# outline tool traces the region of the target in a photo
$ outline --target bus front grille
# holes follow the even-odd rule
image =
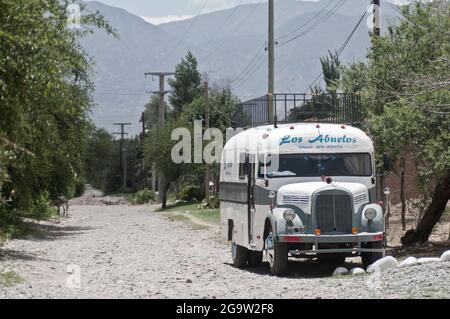
[[[319,194],[316,198],[316,203],[315,207],[317,228],[321,230],[324,233],[332,233],[336,232],[341,233],[346,233],[350,234],[352,231],[352,206],[351,197],[347,194],[330,194],[327,191],[327,194]]]

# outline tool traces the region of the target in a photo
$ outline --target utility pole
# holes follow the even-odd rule
[[[209,97],[209,89],[208,82],[204,82],[204,93],[205,103],[204,107],[205,119],[205,131],[209,129],[210,122]],[[205,195],[207,207],[211,206],[210,205],[210,185],[209,187],[210,179],[210,166],[205,160],[205,181],[204,179],[205,187]]]
[[[273,121],[276,125],[276,115],[274,111],[274,93],[275,69],[274,71],[275,65],[275,47],[274,24],[274,0],[268,0],[269,8],[269,28],[268,32],[269,36],[268,43],[268,64],[269,68],[268,73],[268,101],[269,103],[268,108],[268,112],[269,122]]]
[[[373,0],[372,4],[373,6],[373,31],[374,37],[380,37],[381,35],[381,17],[380,0]],[[377,196],[380,201],[384,201],[386,197],[383,193],[385,188],[387,172],[384,169],[379,176],[379,185],[377,185],[379,190],[378,192],[378,196]],[[385,207],[389,207],[389,203],[385,203]],[[389,223],[387,219],[387,221],[387,226]]]
[[[165,126],[165,95],[170,92],[165,90],[165,78],[176,74],[172,72],[147,72],[145,76],[159,76],[159,91],[150,92],[154,94],[159,94],[159,113],[158,111],[159,117],[159,127],[162,128]],[[164,184],[164,176],[160,172],[159,177],[158,189],[159,195],[159,201],[164,204],[164,200],[162,197],[164,196],[163,192]],[[152,186],[156,186],[155,176],[156,176],[154,168],[155,168],[155,163],[152,166]]]
[[[375,36],[380,37],[381,35],[381,1],[379,0],[373,0],[373,32]]]
[[[145,143],[146,131],[145,112],[142,112],[140,122],[142,122],[142,130],[141,145],[142,149],[141,168],[141,179],[143,180],[144,184],[144,188],[148,187],[147,186],[147,175],[145,171],[144,154]]]
[[[121,160],[122,176],[123,188],[125,191],[127,184],[127,169],[126,152],[126,148],[124,144],[124,137],[129,134],[125,132],[125,127],[133,124],[131,123],[113,123],[114,126],[120,126],[122,131],[113,133],[121,136],[120,145],[120,154]]]

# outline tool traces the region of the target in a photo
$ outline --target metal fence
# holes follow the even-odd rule
[[[273,95],[274,112],[276,116],[275,122],[282,123],[315,122],[337,124],[347,124],[357,126],[360,124],[364,117],[362,110],[361,98],[358,94],[347,93],[325,94],[316,95],[289,93],[279,93]],[[246,120],[248,126],[256,126],[275,123],[269,119],[269,95],[243,102],[238,106],[241,113],[241,118]]]

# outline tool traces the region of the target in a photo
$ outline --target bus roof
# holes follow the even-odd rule
[[[319,153],[373,153],[374,149],[371,138],[361,130],[357,128],[345,125],[328,124],[306,123],[299,124],[284,124],[280,125],[276,128],[272,125],[258,127],[249,129],[232,137],[225,146],[224,152],[245,152],[251,154],[260,154],[269,153],[278,154]]]

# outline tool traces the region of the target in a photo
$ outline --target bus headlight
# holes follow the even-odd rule
[[[377,216],[377,211],[373,208],[368,208],[364,213],[365,217],[369,220],[374,220]]]
[[[296,215],[296,214],[293,209],[288,209],[284,211],[283,216],[284,217],[286,221],[291,222],[295,219]]]

